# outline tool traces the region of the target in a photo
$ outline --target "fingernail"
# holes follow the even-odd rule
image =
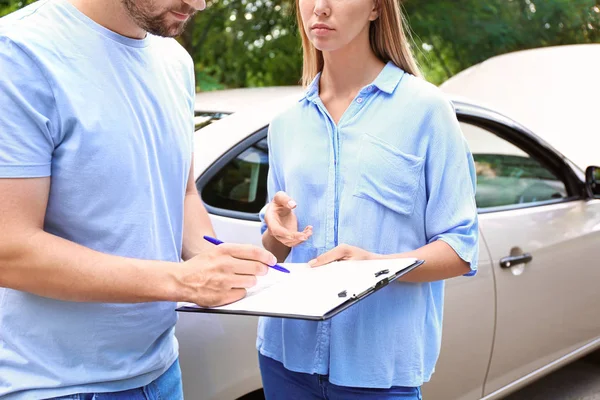
[[[317,260],[315,259],[310,260],[308,263],[311,267],[312,266],[316,263]]]
[[[295,208],[297,205],[297,203],[295,201],[291,200],[288,202],[288,206],[291,208]]]
[[[277,259],[276,257],[273,257],[271,263],[268,265],[272,266],[276,265],[278,260]]]

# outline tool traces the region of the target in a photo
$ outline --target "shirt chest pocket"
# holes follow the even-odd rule
[[[357,168],[359,172],[353,196],[373,201],[399,214],[409,215],[413,213],[416,201],[416,197],[423,174],[424,158],[405,153],[382,141],[372,136],[365,134],[362,139],[361,148]]]

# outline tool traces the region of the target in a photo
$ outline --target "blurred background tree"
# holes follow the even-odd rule
[[[496,55],[521,50],[549,46],[583,43],[600,43],[600,3],[596,0],[462,0],[455,1],[439,0],[407,0],[404,5],[416,45],[415,52],[428,79],[436,83],[440,83],[462,70]]]
[[[30,4],[34,2],[34,0],[14,1],[16,0],[0,0],[0,17],[10,13],[19,9],[26,5]]]
[[[438,84],[464,69],[493,56],[519,50],[547,46],[582,43],[600,43],[600,0],[404,0],[403,4],[413,42],[413,49],[428,80]],[[196,16],[179,40],[194,58],[198,90],[210,90],[232,87],[291,85],[298,84],[301,72],[301,58],[300,41],[295,20],[294,0],[209,0],[207,9]],[[0,0],[0,17],[34,1],[30,0]]]

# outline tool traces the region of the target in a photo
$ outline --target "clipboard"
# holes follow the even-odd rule
[[[323,321],[329,319],[371,295],[424,263],[424,261],[413,258],[399,258],[378,260],[341,261],[314,268],[307,264],[295,263],[287,263],[281,264],[292,272],[285,274],[271,269],[266,276],[259,277],[256,287],[249,289],[246,297],[236,302],[224,306],[214,307],[202,307],[189,303],[178,303],[177,311],[182,312],[274,317],[318,321]]]

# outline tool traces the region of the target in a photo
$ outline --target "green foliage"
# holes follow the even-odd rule
[[[18,0],[20,1],[12,0],[0,0],[0,17],[2,17],[27,5],[32,3],[36,0]]]
[[[416,42],[417,56],[426,74],[431,81],[439,83],[466,68],[496,55],[526,49],[549,46],[582,43],[600,43],[600,6],[597,0],[450,0],[408,0],[404,4]]]
[[[414,41],[413,49],[427,78],[434,83],[440,83],[467,67],[499,54],[538,47],[579,43],[600,43],[600,0],[404,0],[403,4]],[[230,87],[288,85],[298,84],[300,78],[302,57],[295,19],[294,0],[209,0],[207,9],[196,16],[179,40],[194,58],[198,90],[212,90]],[[0,0],[0,17],[34,1]]]
[[[180,40],[193,57],[196,63],[197,81],[200,90],[211,90],[212,84],[205,78],[210,77],[227,87],[288,85],[298,83],[301,69],[301,55],[299,38],[295,26],[294,2],[289,0],[213,0],[208,3],[207,10],[197,15]]]

